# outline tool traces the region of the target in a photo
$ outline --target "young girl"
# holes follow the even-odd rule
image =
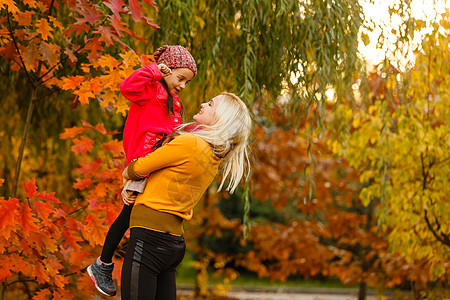
[[[124,262],[121,277],[121,299],[176,300],[176,289],[175,274],[176,268],[184,257],[185,247],[182,224],[184,220],[190,220],[193,215],[193,209],[219,170],[224,175],[219,190],[227,179],[229,181],[228,190],[233,192],[249,165],[247,154],[248,139],[251,127],[251,119],[247,107],[236,95],[224,93],[203,104],[201,108],[194,118],[200,125],[188,133],[182,132],[172,140],[150,154],[130,163],[123,173],[124,179],[137,179],[149,176],[144,192],[136,197],[130,221],[131,235]]]
[[[131,103],[123,134],[123,144],[128,164],[134,159],[145,156],[153,151],[157,142],[167,134],[171,133],[175,127],[182,124],[181,112],[182,107],[177,94],[183,90],[188,82],[194,78],[197,72],[196,62],[188,50],[181,46],[170,46],[166,45],[157,49],[154,55],[155,62],[135,71],[120,84],[121,92]],[[114,252],[126,231],[129,227],[129,223],[132,205],[125,205],[117,218],[111,226],[106,237],[101,255],[87,270],[97,289],[103,294],[109,296],[114,296],[117,292],[112,280],[112,273],[114,266],[112,259]],[[145,182],[135,184],[136,190],[142,192]]]

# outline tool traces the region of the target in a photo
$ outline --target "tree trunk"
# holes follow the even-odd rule
[[[31,122],[32,115],[34,110],[34,105],[37,98],[37,87],[34,87],[31,99],[29,105],[27,115],[22,138],[21,143],[19,150],[19,154],[16,166],[16,168],[13,186],[12,195],[11,197],[15,199],[16,195],[18,185],[21,166],[23,155],[29,125]]]
[[[6,282],[2,282],[0,288],[0,300],[4,300],[4,298],[5,300],[4,295],[6,291]]]
[[[366,232],[370,232],[374,211],[374,201],[372,200],[369,204],[367,208],[367,215],[366,213],[367,218],[365,226],[365,230]],[[365,278],[363,278],[360,283],[359,288],[358,296],[358,300],[365,300],[366,298],[367,288],[367,284],[365,280]],[[369,266],[370,262],[366,261],[365,258],[366,253],[366,249],[363,249],[362,254],[360,259],[363,261],[362,264],[362,270],[364,274],[369,270]]]
[[[195,286],[194,293],[194,297],[197,298],[204,296],[207,291],[207,280],[205,283],[205,274],[207,277],[207,265],[206,270],[201,266],[197,268],[196,267]],[[197,259],[200,264],[204,263],[206,254],[204,250],[205,245],[204,244],[204,234],[198,237],[198,244],[201,250],[197,254]],[[207,209],[209,201],[209,187],[205,192],[203,201],[204,205],[203,209]],[[206,227],[206,219],[203,219],[202,222],[201,227]]]
[[[358,296],[358,300],[365,300],[366,298],[366,293],[367,285],[365,281],[361,281],[363,282],[360,282]]]

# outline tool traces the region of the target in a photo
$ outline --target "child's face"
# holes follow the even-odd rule
[[[193,79],[194,75],[194,74],[190,69],[186,68],[175,68],[177,69],[172,69],[172,74],[167,76],[164,78],[166,82],[170,92],[173,93],[177,94],[183,90],[188,82]]]
[[[200,123],[207,125],[211,125],[214,119],[217,106],[221,100],[222,96],[223,95],[219,95],[210,100],[209,102],[201,104],[201,108],[199,112],[195,115],[193,117],[194,120]]]

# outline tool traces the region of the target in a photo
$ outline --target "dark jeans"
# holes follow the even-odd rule
[[[176,268],[183,259],[185,252],[185,242],[183,237],[168,234],[142,228],[135,227],[131,229],[131,235],[122,269],[121,280],[121,295],[123,300],[136,300],[140,299],[151,300],[176,300]]]
[[[109,229],[105,239],[104,244],[100,258],[102,262],[108,263],[112,262],[113,255],[123,236],[129,227],[130,217],[133,206],[133,204],[128,206],[125,204],[121,212]]]

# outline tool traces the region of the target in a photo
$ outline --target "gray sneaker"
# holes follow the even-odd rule
[[[109,265],[102,263],[99,256],[96,261],[86,269],[89,275],[93,281],[98,291],[107,296],[112,296],[116,295],[116,289],[113,282],[112,277],[112,272],[114,268],[114,263]]]

